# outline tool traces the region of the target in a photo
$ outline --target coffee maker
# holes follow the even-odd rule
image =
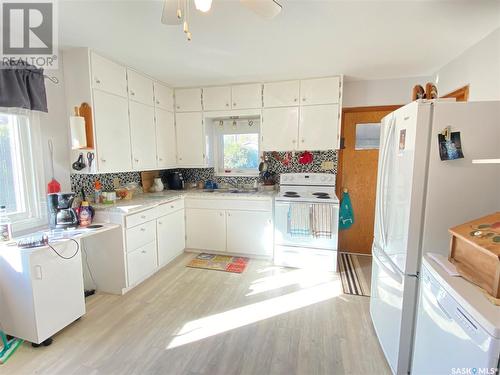
[[[180,190],[184,189],[184,180],[181,172],[171,172],[167,174],[167,180],[168,188],[172,190]]]
[[[78,217],[76,211],[72,207],[73,202],[75,197],[75,193],[55,193],[47,195],[48,218],[49,222],[49,229],[64,229],[78,226]]]

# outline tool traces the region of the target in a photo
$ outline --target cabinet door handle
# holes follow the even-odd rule
[[[163,161],[163,159],[161,158],[159,158],[159,161]]]
[[[143,232],[144,232],[147,230],[143,227],[139,229]]]
[[[223,216],[223,213],[221,212],[220,211],[219,216]]]
[[[299,100],[296,98],[294,98],[294,102],[297,102]]]
[[[96,77],[95,80],[96,83],[99,84],[102,82]]]
[[[306,141],[303,139],[301,139],[301,142],[304,143]]]
[[[237,103],[235,102],[234,101],[233,106],[237,106]]]
[[[169,207],[173,209],[173,208],[176,206],[172,205]]]
[[[146,219],[147,216],[143,215],[141,215],[141,219]]]
[[[156,104],[160,104],[160,101],[158,100],[156,100]]]
[[[162,221],[158,221],[158,224],[161,225],[163,224]]]
[[[135,92],[132,90],[131,89],[130,94],[133,96],[135,96]]]
[[[296,142],[295,138],[293,141],[292,139],[292,144],[295,144]]]
[[[180,106],[175,107],[178,109],[180,109]]]
[[[231,214],[229,213],[226,214],[229,216],[231,216]]]
[[[135,158],[134,160],[135,162],[139,162],[139,159]]]
[[[40,280],[42,280],[43,277],[42,272],[42,267],[40,265],[36,265],[34,269],[35,272],[34,273],[35,279]]]
[[[106,162],[106,159],[101,158],[101,160],[100,158],[101,162]]]
[[[306,100],[305,96],[303,99],[302,97],[302,101],[305,102]]]
[[[141,253],[146,254],[146,251],[144,250],[142,250]]]

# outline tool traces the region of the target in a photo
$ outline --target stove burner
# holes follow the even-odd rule
[[[287,192],[282,196],[287,197],[298,198],[301,196],[296,193],[293,193]]]
[[[293,191],[287,191],[283,194],[292,195],[298,195],[298,193]]]
[[[312,193],[312,195],[320,197],[321,196],[329,196],[329,193],[321,192],[314,192],[316,193]]]
[[[317,198],[320,199],[330,199],[330,197],[327,193],[327,195],[318,195]]]

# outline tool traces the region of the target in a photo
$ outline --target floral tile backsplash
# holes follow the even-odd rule
[[[312,152],[313,156],[313,162],[307,165],[303,165],[298,162],[299,152],[294,154],[283,152],[274,153],[268,152],[264,153],[268,160],[269,166],[269,171],[273,174],[275,182],[279,182],[279,176],[283,173],[337,173],[337,151],[331,150]],[[94,188],[94,183],[97,179],[101,182],[104,191],[113,189],[113,178],[119,178],[122,184],[133,182],[141,183],[141,179],[140,172],[125,172],[121,173],[95,174],[71,174],[71,188],[73,192],[80,193],[82,187],[87,195],[93,194]],[[165,182],[166,174],[170,171],[178,171],[182,172],[185,182],[189,184],[210,179],[220,184],[252,185],[259,177],[237,177],[215,176],[215,172],[214,168],[186,168],[178,169],[166,170],[159,172]],[[324,161],[332,162],[334,168],[326,170],[322,170],[321,166]],[[282,161],[287,155],[291,156],[289,164],[285,165]],[[278,157],[276,159],[273,154]]]

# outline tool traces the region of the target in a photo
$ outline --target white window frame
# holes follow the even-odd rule
[[[44,174],[41,141],[41,136],[38,113],[24,110],[5,108],[0,108],[0,113],[4,114],[17,116],[16,137],[18,137],[16,147],[20,152],[20,159],[15,172],[17,186],[21,189],[21,195],[24,202],[23,211],[9,214],[9,217],[13,224],[14,233],[17,234],[22,231],[38,227],[46,224],[47,219],[45,191],[43,181]]]
[[[251,119],[242,119],[234,120],[238,122],[238,127],[242,123],[248,122],[249,120],[253,121],[255,128],[241,129],[229,129],[225,128],[222,131],[218,124],[220,120],[214,120],[214,131],[215,143],[214,147],[215,157],[215,176],[230,176],[251,177],[255,177],[259,175],[258,167],[254,169],[234,169],[228,170],[224,169],[224,153],[223,136],[227,134],[250,134],[254,133],[257,134],[258,142],[258,148],[257,152],[259,156],[261,152],[261,123],[260,118],[253,118]],[[233,119],[223,119],[224,123],[231,123]]]

